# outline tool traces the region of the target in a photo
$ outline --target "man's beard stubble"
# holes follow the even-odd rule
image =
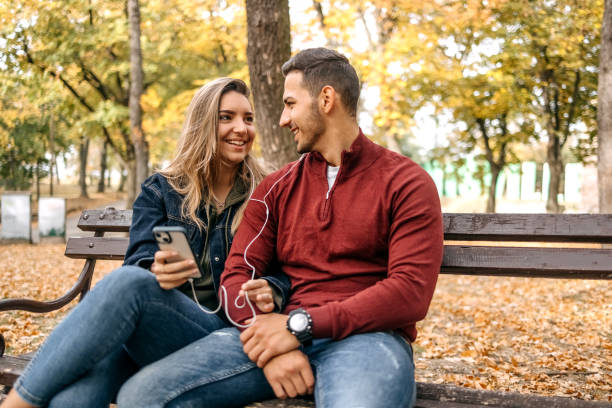
[[[307,153],[312,151],[316,143],[320,138],[323,133],[325,133],[326,127],[324,123],[322,114],[319,112],[318,107],[317,100],[313,101],[308,117],[304,120],[310,125],[307,129],[311,136],[309,140],[302,140],[302,146],[298,143],[297,153],[302,154]],[[310,128],[312,125],[312,131]],[[304,135],[304,132],[301,133]]]

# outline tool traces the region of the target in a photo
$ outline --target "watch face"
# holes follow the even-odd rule
[[[307,328],[308,324],[308,319],[306,315],[302,314],[296,314],[291,317],[291,318],[289,322],[289,325],[294,332],[299,332],[303,331]]]

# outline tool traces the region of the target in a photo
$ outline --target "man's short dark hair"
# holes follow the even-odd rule
[[[323,87],[327,85],[331,86],[339,93],[342,102],[351,116],[356,117],[357,107],[360,90],[359,80],[356,72],[345,56],[333,50],[321,47],[307,49],[300,52],[283,64],[282,71],[285,76],[292,71],[302,71],[304,85],[309,91],[310,95],[314,97],[318,96]]]

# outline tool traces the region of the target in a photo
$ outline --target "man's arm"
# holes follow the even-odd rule
[[[443,227],[438,195],[433,181],[424,173],[410,183],[410,188],[399,188],[393,197],[392,220],[389,243],[388,277],[340,302],[331,302],[325,305],[307,309],[312,318],[313,337],[341,339],[353,333],[400,329],[422,320],[425,316],[434,291],[441,263],[443,247]],[[273,356],[289,351],[297,340],[286,328],[287,316],[270,314],[264,318],[258,318],[254,325],[243,332],[241,338],[244,348],[250,359],[263,368]]]
[[[268,198],[267,209],[262,200],[274,181],[273,177],[268,177],[256,188],[251,199],[248,204],[241,223],[236,233],[225,265],[225,269],[221,277],[221,286],[227,290],[227,306],[231,319],[241,324],[253,317],[251,310],[247,307],[238,308],[234,301],[241,291],[242,285],[252,278],[254,269],[255,273],[254,279],[261,276],[271,263],[275,256],[276,238],[276,223],[270,213],[270,199]],[[223,299],[223,295],[220,291],[220,298]]]
[[[313,334],[315,338],[329,337],[335,339],[340,339],[354,333],[401,329],[422,320],[426,315],[435,287],[441,264],[443,251],[443,223],[438,194],[434,183],[424,170],[420,169],[421,173],[404,186],[399,187],[393,192],[391,214],[392,219],[389,240],[388,274],[386,278],[356,294],[340,302],[331,302],[325,305],[307,309],[311,315],[313,324]]]

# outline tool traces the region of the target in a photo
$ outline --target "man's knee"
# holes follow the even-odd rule
[[[411,346],[398,336],[389,333],[379,332],[351,336],[340,341],[330,343],[326,351],[314,357],[317,374],[316,379],[316,398],[319,405],[332,407],[366,407],[370,408],[391,406],[404,407],[412,406],[415,396],[414,367]]]
[[[126,382],[121,388],[117,396],[116,403],[119,408],[126,407],[138,407],[142,398],[142,389],[134,379],[139,375],[137,374]]]
[[[117,406],[120,408],[157,407],[163,407],[165,402],[163,397],[160,393],[163,388],[164,373],[153,365],[143,368],[131,377],[121,386],[116,399]]]

